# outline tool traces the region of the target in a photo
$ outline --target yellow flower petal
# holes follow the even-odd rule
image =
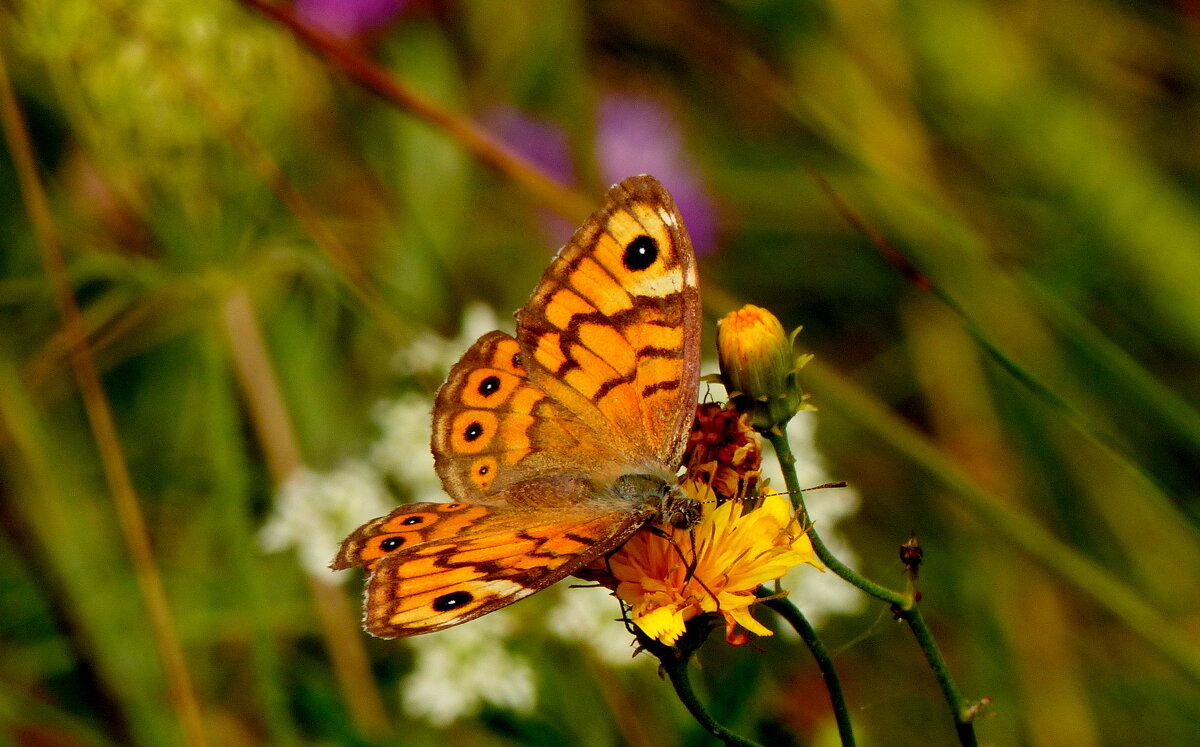
[[[631,607],[634,622],[647,635],[667,644],[674,644],[682,634],[687,621],[701,613],[719,613],[726,619],[728,640],[739,643],[748,640],[744,634],[734,634],[738,626],[755,635],[770,635],[770,631],[752,617],[750,610],[757,601],[754,591],[761,585],[782,577],[791,567],[813,560],[811,544],[794,516],[789,501],[779,494],[766,494],[756,507],[740,501],[704,504],[700,523],[689,531],[665,527],[640,532],[608,560],[617,582],[615,593]],[[705,484],[689,485],[700,494],[712,494]]]
[[[652,610],[646,614],[632,618],[633,622],[648,636],[668,645],[673,645],[685,631],[685,621],[681,612],[673,609],[669,606],[663,606]]]

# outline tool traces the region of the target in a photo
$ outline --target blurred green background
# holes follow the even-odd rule
[[[554,599],[522,603],[513,616],[401,643],[371,640],[357,628],[360,580],[320,574],[343,531],[398,500],[432,495],[426,467],[427,404],[447,366],[477,336],[522,304],[554,251],[607,184],[632,173],[653,172],[677,196],[700,253],[707,325],[744,301],[770,307],[817,357],[804,378],[818,408],[809,456],[861,494],[860,508],[837,525],[862,572],[895,588],[904,584],[897,549],[915,531],[925,551],[922,606],[965,696],[992,699],[975,725],[984,745],[1192,745],[1200,734],[1200,4],[1089,2],[667,0],[659,3],[306,0],[285,8],[341,46],[339,63],[260,10],[229,1],[13,0],[0,6],[0,55],[18,107],[7,101],[0,186],[0,738],[15,744],[709,744],[648,661],[614,662],[552,629],[567,609]],[[954,744],[950,715],[910,633],[873,600],[821,613],[862,745]],[[828,699],[805,647],[782,634],[736,650],[711,641],[693,678],[714,715],[742,734],[772,745],[835,744]],[[103,396],[84,406],[53,282],[67,282],[78,304]],[[389,71],[412,96],[378,97],[360,85],[368,60]],[[30,156],[48,200],[48,213],[29,212]],[[905,275],[881,248],[906,256],[930,283]],[[60,250],[66,269],[42,261],[45,246]]]

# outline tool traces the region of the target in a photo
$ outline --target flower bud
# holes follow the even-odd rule
[[[781,428],[798,410],[806,408],[805,399],[797,380],[797,372],[811,356],[798,359],[793,354],[791,342],[778,319],[767,310],[747,304],[742,309],[730,313],[717,324],[717,341],[721,376],[732,403],[741,411],[747,414],[750,424],[760,432]]]

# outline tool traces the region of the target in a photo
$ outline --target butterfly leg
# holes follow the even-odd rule
[[[720,612],[720,603],[719,598],[703,580],[694,574],[698,564],[698,553],[696,549],[696,541],[694,528],[688,530],[688,534],[692,548],[692,558],[689,560],[673,535],[650,524],[647,529],[667,540],[674,549],[687,570],[684,580],[684,585],[693,580],[701,586],[709,595],[717,605],[716,611]]]
[[[714,593],[702,579],[695,575],[695,571],[698,564],[698,555],[696,548],[695,529],[693,528],[688,530],[688,534],[692,547],[692,560],[685,577],[685,585],[688,581],[695,580],[701,587],[713,600],[716,606],[715,612],[720,612],[721,610],[719,597]],[[681,558],[687,563],[681,548],[673,542]]]

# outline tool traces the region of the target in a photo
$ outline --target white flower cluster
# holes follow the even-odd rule
[[[375,468],[361,460],[348,460],[334,470],[322,473],[303,468],[294,473],[279,489],[271,516],[259,532],[259,543],[265,552],[276,552],[295,547],[304,571],[323,581],[332,583],[340,579],[328,567],[343,538],[366,521],[388,512],[392,502]]]
[[[382,400],[374,407],[374,417],[381,435],[369,448],[369,459],[372,464],[406,488],[409,495],[416,500],[443,500],[445,496],[434,468],[434,461],[430,448],[431,401],[427,396],[409,391],[392,400]]]
[[[435,726],[445,726],[456,720],[475,714],[485,703],[520,713],[531,712],[536,701],[535,675],[529,660],[508,651],[501,643],[512,631],[512,618],[501,613],[486,616],[414,641],[415,669],[401,682],[401,699],[405,712],[412,716],[425,719]]]
[[[619,622],[621,614],[620,604],[609,590],[601,587],[587,588],[570,588],[569,584],[559,584],[557,588],[558,601],[546,617],[546,627],[548,631],[563,640],[584,646],[599,660],[613,667],[625,667],[640,662],[648,663],[654,660],[648,656],[635,656],[634,638]]]
[[[416,334],[409,343],[395,354],[393,364],[397,370],[407,374],[416,373],[427,373],[443,376],[477,339],[487,333],[504,327],[494,310],[482,303],[471,303],[463,311],[460,333],[457,338],[447,339],[430,330]],[[511,321],[507,326],[511,334]]]

